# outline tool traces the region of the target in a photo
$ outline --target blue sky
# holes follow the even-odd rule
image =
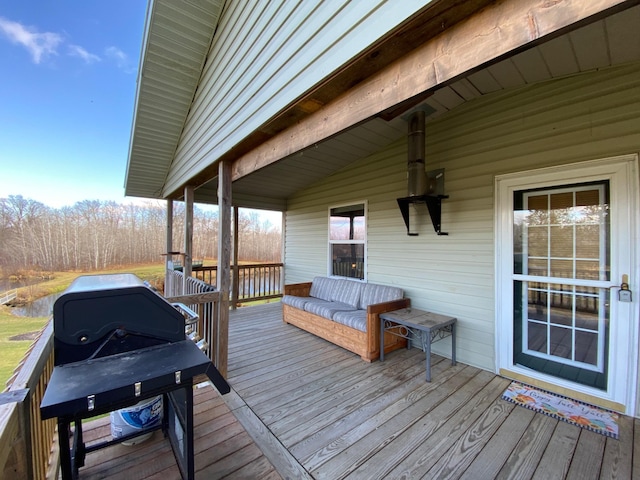
[[[147,5],[147,0],[0,0],[0,122],[0,198],[18,194],[54,207],[70,205],[82,200],[111,200],[126,202],[123,188],[134,105],[137,73]]]

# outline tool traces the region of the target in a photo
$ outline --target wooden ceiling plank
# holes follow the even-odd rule
[[[513,62],[521,75],[527,84],[531,84],[551,79],[552,77],[538,49],[529,49],[513,57]]]
[[[496,80],[487,69],[483,69],[472,74],[467,77],[468,81],[482,94],[486,94],[501,90],[502,88],[500,84]]]
[[[618,14],[605,19],[605,25],[609,40],[611,59],[614,64],[622,64],[636,60],[640,55],[640,5],[630,10],[624,14]]]
[[[579,67],[572,44],[567,36],[562,36],[542,44],[538,47],[547,66],[553,77],[560,77],[574,74],[579,72]]]
[[[578,63],[581,71],[587,71],[605,67],[610,64],[609,51],[608,45],[605,39],[604,22],[598,22],[569,34],[575,50]]]
[[[450,85],[451,89],[454,91],[466,101],[472,100],[482,95],[480,91],[468,80],[468,79],[464,78]]]
[[[513,62],[511,58],[490,66],[487,69],[500,85],[502,89],[505,89],[524,86],[526,82]]]
[[[465,99],[456,93],[452,88],[448,87],[444,87],[436,91],[433,96],[435,100],[445,106],[447,110],[451,110],[456,107],[463,104],[465,101]]]

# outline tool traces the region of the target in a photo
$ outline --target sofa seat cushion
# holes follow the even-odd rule
[[[340,302],[332,302],[316,299],[310,299],[304,306],[304,310],[310,313],[312,313],[328,319],[333,319],[334,314],[339,311],[355,311],[356,308],[348,304]]]
[[[354,311],[339,311],[334,314],[333,319],[336,322],[363,332],[367,332],[367,312],[363,310],[356,310]]]
[[[366,310],[369,305],[403,299],[404,291],[400,288],[383,285],[367,283],[365,284],[361,295],[359,308],[365,310]]]
[[[332,296],[334,288],[338,285],[338,280],[331,278],[318,276],[313,279],[312,284],[310,290],[309,296],[319,299],[327,301],[332,301]]]
[[[304,311],[304,305],[309,301],[310,297],[302,297],[291,295],[284,295],[281,300],[282,303]]]

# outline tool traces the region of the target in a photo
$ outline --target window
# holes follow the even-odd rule
[[[365,280],[364,264],[366,241],[366,217],[365,213],[366,207],[365,203],[330,208],[329,229],[330,275]]]

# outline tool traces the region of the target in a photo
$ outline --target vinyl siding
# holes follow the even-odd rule
[[[366,200],[368,205],[367,281],[402,287],[414,306],[459,318],[457,358],[462,362],[493,371],[495,367],[495,337],[494,178],[501,174],[607,157],[640,151],[640,64],[632,64],[489,95],[464,104],[436,121],[427,123],[427,170],[445,168],[445,193],[451,197],[442,204],[442,228],[450,236],[436,236],[425,206],[420,205],[418,237],[408,237],[395,198],[406,196],[406,149],[404,140],[349,167],[289,199],[286,218],[285,259],[286,283],[311,280],[313,276],[327,274],[327,213],[329,206]],[[434,351],[449,356],[450,344],[448,339],[434,344]]]
[[[220,30],[216,32],[203,74],[168,178],[170,183],[165,186],[165,193],[174,190],[280,111],[391,30],[428,4],[429,0],[402,1],[382,0],[354,2],[349,0],[248,2],[243,0],[227,1],[220,23]]]

